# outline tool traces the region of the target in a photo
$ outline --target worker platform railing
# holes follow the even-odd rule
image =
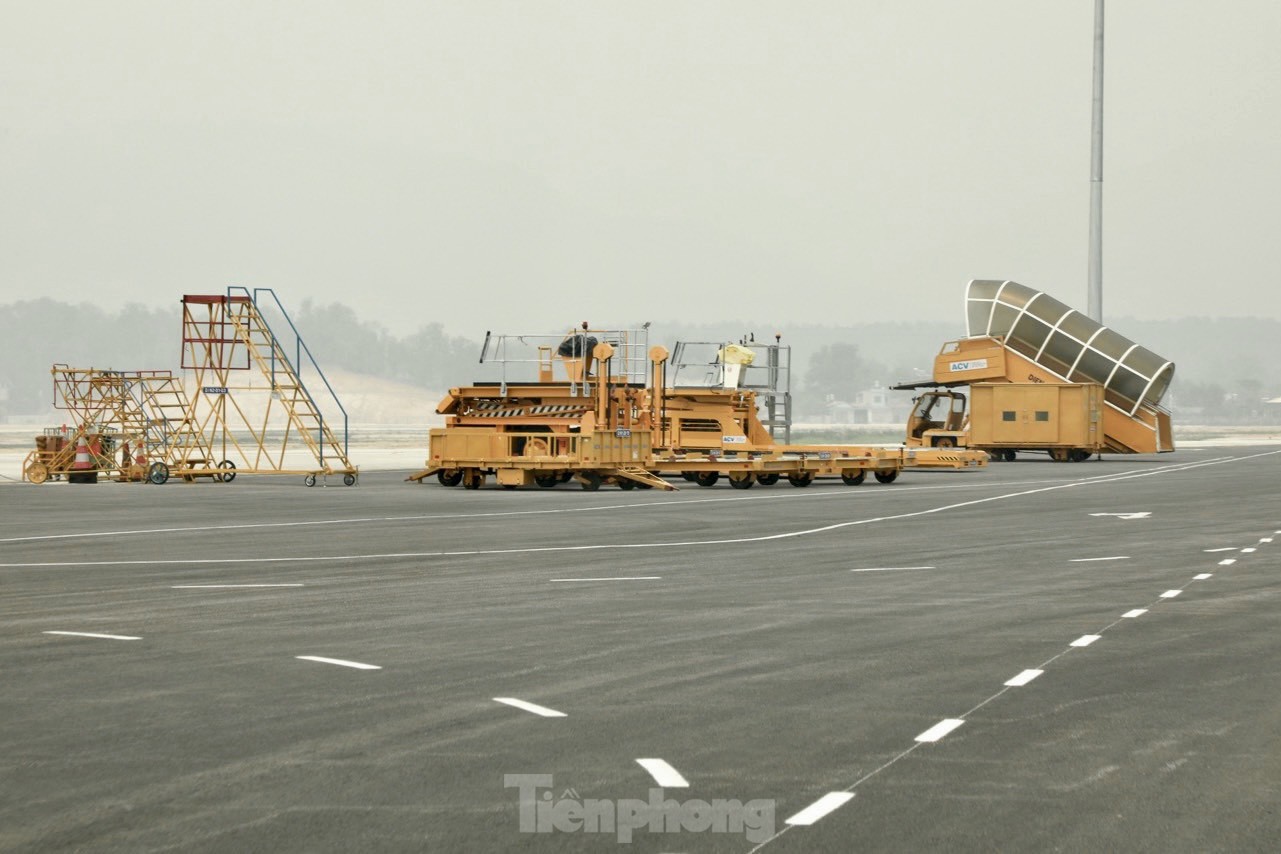
[[[477,385],[497,384],[501,395],[506,395],[510,383],[568,383],[570,397],[589,396],[592,383],[601,368],[596,363],[591,351],[600,343],[608,344],[614,350],[609,362],[607,379],[612,383],[644,385],[648,378],[648,328],[604,330],[580,328],[561,335],[494,333],[487,331],[478,363],[492,366],[476,381]]]

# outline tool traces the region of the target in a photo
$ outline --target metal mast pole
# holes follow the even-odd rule
[[[1102,323],[1102,211],[1103,165],[1104,25],[1104,0],[1095,0],[1093,82],[1091,185],[1088,305],[1088,316],[1096,322]]]

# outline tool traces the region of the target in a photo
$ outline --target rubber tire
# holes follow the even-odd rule
[[[759,484],[763,486],[771,486],[777,483],[780,479],[780,475],[774,471],[770,473],[762,473],[757,475],[756,479]]]
[[[633,490],[637,485],[635,481],[621,476],[618,480],[618,485],[621,490]]]
[[[464,472],[463,480],[462,484],[464,489],[473,490],[479,489],[484,479],[483,475],[478,470],[472,469]]]
[[[731,486],[736,489],[745,490],[751,488],[755,483],[755,478],[749,473],[745,477],[736,479],[732,476],[728,478]]]
[[[223,472],[219,477],[219,482],[229,483],[235,480],[237,474],[234,462],[225,458],[218,466]]]
[[[49,478],[49,469],[45,464],[36,462],[31,464],[27,469],[25,473],[28,481],[33,484],[40,484],[46,482]]]
[[[560,474],[552,473],[550,474],[535,474],[534,479],[537,486],[544,489],[554,488],[562,482]]]
[[[841,477],[843,483],[849,486],[857,486],[863,484],[866,478],[866,469],[858,469],[856,473],[852,474],[846,472],[842,472]]]
[[[601,485],[601,476],[597,473],[593,471],[585,471],[580,474],[580,480],[582,487],[585,491],[598,491]]]
[[[1083,462],[1088,460],[1091,456],[1091,452],[1084,449],[1074,449],[1070,452],[1069,457],[1070,461],[1075,462]]]
[[[436,473],[437,480],[443,486],[450,487],[454,487],[460,484],[463,478],[463,474],[461,470],[441,470]]]
[[[343,482],[345,486],[352,486],[356,484],[357,480],[356,476],[351,473],[346,473],[343,478]]]
[[[808,473],[797,475],[789,474],[787,477],[788,481],[793,487],[802,488],[810,486],[813,481],[813,475]]]
[[[681,477],[688,482],[697,482],[699,474],[698,472],[690,471],[681,471]]]
[[[897,479],[899,472],[896,470],[892,470],[888,471],[878,471],[874,472],[874,477],[879,483],[886,484],[892,483]]]
[[[305,476],[304,481],[305,486],[309,487],[314,487],[317,481],[316,474],[309,474]]]
[[[161,485],[168,481],[170,475],[168,466],[162,462],[155,462],[149,467],[147,475],[147,480],[154,485]]]
[[[710,472],[697,472],[694,482],[701,487],[712,487],[719,481],[719,473],[714,471]]]

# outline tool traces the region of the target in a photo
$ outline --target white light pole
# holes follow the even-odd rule
[[[1104,0],[1095,0],[1093,85],[1090,229],[1089,258],[1088,316],[1097,322],[1102,323],[1102,205],[1103,171],[1104,17]]]

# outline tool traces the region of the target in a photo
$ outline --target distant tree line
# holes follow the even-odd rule
[[[53,406],[52,364],[61,363],[74,367],[119,370],[180,370],[182,351],[180,305],[164,308],[127,304],[112,312],[90,303],[73,304],[45,298],[0,306],[0,420],[10,415],[43,415]],[[481,343],[446,334],[440,323],[429,323],[410,335],[397,338],[379,324],[359,319],[352,308],[336,303],[324,305],[306,301],[290,316],[323,370],[339,369],[391,379],[437,391],[472,379]]]
[[[167,308],[125,303],[112,312],[92,303],[70,304],[49,297],[0,305],[0,417],[45,413],[52,404],[51,363],[126,370],[180,368],[181,314],[177,301]],[[1257,423],[1281,418],[1281,405],[1263,402],[1281,396],[1281,361],[1275,357],[1275,342],[1281,338],[1281,321],[1249,318],[1117,322],[1118,330],[1177,363],[1176,379],[1166,402],[1186,421]],[[791,383],[796,412],[818,412],[829,399],[848,402],[872,386],[926,378],[942,342],[963,336],[964,331],[946,323],[865,322],[846,325],[799,324],[786,326],[781,343],[792,345]],[[396,336],[376,322],[361,319],[348,304],[304,301],[291,317],[322,367],[366,374],[437,391],[477,379],[480,340],[449,334],[440,322],[429,322],[410,335]],[[723,320],[715,323],[654,322],[649,343],[672,345],[677,341],[733,341],[750,334],[758,341],[773,340],[775,325]]]

